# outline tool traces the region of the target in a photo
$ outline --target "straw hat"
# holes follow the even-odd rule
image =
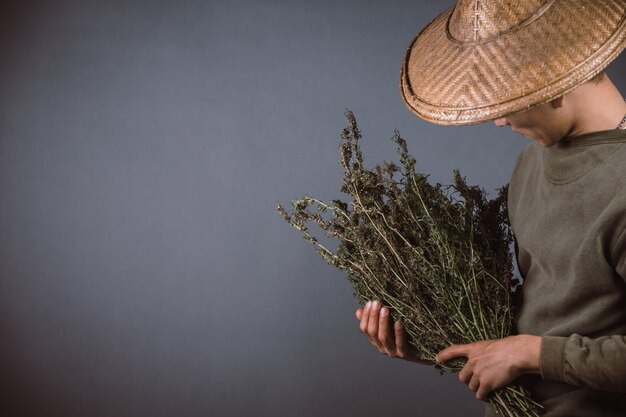
[[[401,70],[401,90],[404,101],[415,114],[428,121],[444,125],[473,124],[495,119],[541,104],[570,91],[599,73],[626,48],[626,0],[459,0],[457,4],[436,18],[420,32],[408,48]]]

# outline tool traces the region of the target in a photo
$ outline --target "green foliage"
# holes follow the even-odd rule
[[[325,203],[309,195],[291,202],[291,212],[279,205],[278,210],[284,219],[310,242],[330,265],[346,272],[356,297],[362,304],[367,300],[376,299],[390,308],[392,320],[402,320],[411,344],[424,359],[433,361],[439,351],[452,344],[463,344],[481,340],[502,338],[511,334],[513,326],[512,288],[516,285],[510,248],[513,238],[508,222],[506,202],[507,186],[499,188],[497,198],[489,199],[482,188],[470,185],[455,169],[453,185],[429,184],[428,176],[415,171],[416,161],[409,153],[406,142],[396,130],[393,138],[398,150],[400,165],[386,162],[369,170],[365,168],[360,147],[361,133],[352,112],[346,111],[348,126],[342,131],[339,152],[344,174],[341,191],[352,198],[348,203],[338,200]],[[489,401],[504,416],[537,416],[537,406],[519,386],[509,386],[493,393]],[[327,237],[336,238],[339,242],[335,253],[323,246],[307,227],[312,223],[316,224]],[[441,370],[457,372],[463,367],[462,359],[436,366]]]

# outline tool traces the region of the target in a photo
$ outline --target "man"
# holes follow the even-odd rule
[[[407,52],[402,72],[402,91],[405,102],[414,113],[427,120],[444,125],[478,123],[493,120],[497,126],[508,126],[533,141],[519,156],[509,187],[509,216],[516,239],[518,267],[525,280],[517,304],[517,334],[504,339],[483,341],[443,349],[435,359],[441,362],[464,356],[469,360],[458,376],[483,401],[491,391],[518,379],[544,407],[543,415],[551,417],[594,416],[626,416],[626,191],[626,102],[603,70],[626,47],[626,0],[517,1],[460,0],[456,6],[436,18],[418,35]],[[355,311],[362,330],[382,354],[427,364],[408,347],[402,323],[389,324],[389,311],[376,300]],[[485,416],[498,415],[488,405]]]

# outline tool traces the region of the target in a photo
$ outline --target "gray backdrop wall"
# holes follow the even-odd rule
[[[398,85],[401,58],[413,35],[453,1],[323,1],[281,0],[197,1],[149,0],[115,1],[59,0],[52,2],[2,2],[0,16],[0,415],[7,416],[368,416],[480,416],[484,407],[454,375],[441,376],[433,369],[381,356],[358,330],[354,312],[357,306],[345,277],[324,264],[307,244],[277,216],[275,205],[309,193],[324,199],[339,198],[340,173],[336,149],[346,106],[356,113],[364,134],[363,150],[370,164],[394,158],[393,129],[399,127],[423,171],[431,173],[433,180],[448,182],[455,167],[490,191],[507,181],[516,156],[528,140],[492,125],[442,129],[413,117],[401,102]],[[623,56],[608,71],[622,91],[626,91]]]

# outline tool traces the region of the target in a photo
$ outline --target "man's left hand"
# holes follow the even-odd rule
[[[459,374],[459,379],[468,385],[471,390],[475,392],[477,399],[485,402],[489,393],[508,384],[524,373],[540,373],[540,356],[541,336],[527,335],[514,335],[502,339],[479,341],[464,345],[453,345],[439,352],[436,358],[437,362],[444,362],[459,357],[467,357],[467,363]]]

